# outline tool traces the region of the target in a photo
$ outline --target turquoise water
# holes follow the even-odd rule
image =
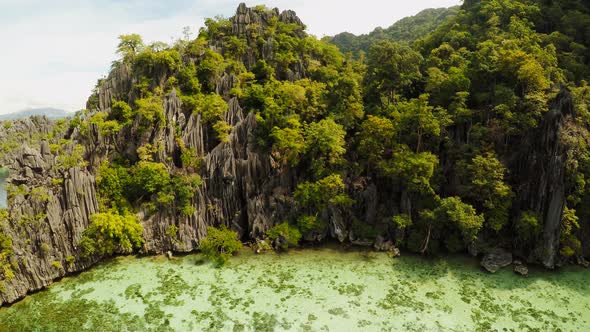
[[[395,259],[379,253],[322,249],[294,251],[282,255],[273,254],[255,255],[247,251],[232,259],[226,267],[215,269],[197,254],[170,260],[160,257],[144,258],[124,257],[115,259],[74,277],[68,278],[8,308],[0,309],[0,331],[305,331],[590,331],[590,271],[571,267],[557,272],[533,271],[527,279],[506,270],[493,275],[482,272],[472,260],[464,257],[454,257],[434,260],[408,256]]]

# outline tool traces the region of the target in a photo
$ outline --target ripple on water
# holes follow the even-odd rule
[[[269,254],[256,256],[247,251],[235,258],[224,268],[216,269],[204,262],[198,254],[174,259],[121,257],[102,264],[75,277],[68,278],[8,308],[0,309],[0,331],[211,331],[400,331],[492,331],[560,330],[569,331],[590,330],[590,300],[589,271],[571,267],[557,272],[532,271],[529,278],[519,277],[506,270],[494,275],[485,274],[470,261],[460,258],[430,259],[408,256],[393,260],[384,254],[363,252],[342,252],[329,249],[293,251],[287,254]]]

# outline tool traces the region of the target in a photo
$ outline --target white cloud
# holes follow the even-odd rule
[[[110,64],[116,57],[114,53],[118,35],[129,33],[139,33],[148,41],[160,40],[166,42],[181,35],[182,27],[189,25],[196,34],[205,17],[218,15],[232,16],[240,1],[226,0],[168,0],[165,7],[161,1],[122,1],[56,0],[50,2],[27,0],[0,0],[0,38],[3,42],[3,49],[0,54],[0,113],[12,112],[31,107],[56,107],[72,111],[84,108],[85,102],[97,79],[107,74]],[[247,5],[263,4],[282,9],[293,9],[307,25],[309,32],[319,37],[345,31],[356,33],[366,33],[378,26],[387,26],[406,16],[412,15],[425,8],[450,6],[459,4],[461,0],[415,0],[411,2],[392,0],[365,0],[357,6],[345,5],[343,1],[331,0],[317,1],[305,0],[246,0]]]

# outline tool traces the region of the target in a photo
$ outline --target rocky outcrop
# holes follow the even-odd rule
[[[515,273],[525,277],[528,276],[528,267],[520,261],[514,261],[514,265],[513,270]]]
[[[10,261],[15,277],[9,281],[4,281],[4,292],[0,292],[0,304],[13,302],[31,291],[38,290],[50,284],[56,279],[69,273],[83,270],[95,263],[96,259],[79,259],[80,251],[77,245],[89,223],[89,216],[97,212],[98,208],[94,176],[83,167],[75,167],[68,169],[62,169],[58,159],[50,152],[46,139],[36,143],[33,139],[28,142],[39,147],[34,149],[25,144],[19,151],[3,157],[4,165],[9,168],[8,187],[10,199],[8,209],[11,217],[0,223],[0,230],[12,239],[13,254]],[[32,138],[45,132],[51,127],[51,123],[45,119],[38,119],[33,122],[29,119],[14,123],[18,127],[27,127]]]
[[[529,254],[529,261],[541,261],[546,268],[553,268],[556,264],[556,259],[558,254],[561,219],[566,197],[565,198],[566,187],[565,180],[566,164],[566,150],[559,138],[559,132],[565,116],[572,114],[573,110],[572,96],[565,88],[557,97],[546,114],[542,126],[528,137],[526,142],[522,144],[523,150],[519,150],[515,175],[517,179],[521,179],[518,201],[520,201],[519,211],[531,210],[541,217],[544,225],[542,236],[537,242],[535,250]]]
[[[304,38],[307,34],[304,32],[305,26],[295,12],[291,10],[286,10],[280,13],[278,8],[269,9],[261,7],[257,8],[249,8],[242,2],[238,7],[236,14],[231,20],[232,22],[232,34],[236,36],[248,38],[251,36],[251,32],[255,32],[258,34],[262,34],[271,23],[271,22],[275,17],[280,22],[288,24],[294,24],[302,28],[298,32],[298,37]]]
[[[120,64],[114,68],[114,69],[104,81],[100,85],[100,92],[98,100],[98,107],[102,110],[110,110],[112,100],[125,100],[130,99],[129,93],[134,83],[135,83],[132,76],[131,69],[128,65]]]
[[[503,249],[495,249],[484,255],[481,264],[489,273],[494,273],[503,268],[510,265],[512,262],[512,253],[509,252]]]
[[[248,46],[242,60],[247,68],[251,68],[256,64],[258,60],[263,60],[271,64],[275,59],[275,51],[278,45],[272,36],[266,36],[264,33],[271,24],[274,24],[273,20],[283,24],[288,24],[297,27],[294,31],[295,37],[302,38],[308,37],[305,31],[305,26],[295,12],[291,10],[280,12],[277,8],[271,9],[261,7],[249,8],[244,3],[240,4],[234,17],[231,19],[232,25],[231,31],[226,32],[245,39]],[[291,64],[287,70],[276,72],[278,78],[293,81],[306,77],[306,70],[309,61],[304,57],[302,57]],[[218,48],[220,41],[215,41],[211,44],[214,48]],[[259,42],[262,37],[262,43]]]

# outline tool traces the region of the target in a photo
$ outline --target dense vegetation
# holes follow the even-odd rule
[[[104,103],[95,92],[88,101],[88,107],[69,122],[69,135],[79,134],[81,143],[60,154],[57,172],[76,166],[87,166],[96,171],[101,213],[94,215],[81,243],[88,255],[107,255],[142,248],[141,225],[135,215],[139,211],[145,217],[164,212],[182,218],[193,218],[200,188],[202,155],[183,141],[180,127],[169,126],[165,105],[171,93],[181,98],[184,118],[196,115],[206,128],[208,147],[230,141],[232,129],[225,116],[232,98],[256,117],[256,149],[271,156],[274,173],[288,175],[292,184],[289,195],[293,202],[290,214],[263,233],[277,249],[286,249],[304,241],[322,240],[330,231],[334,216],[344,216],[351,240],[373,240],[379,235],[395,241],[397,245],[419,253],[460,252],[470,248],[503,245],[527,257],[536,256],[546,220],[546,208],[528,193],[537,181],[529,168],[543,158],[565,156],[564,193],[567,203],[558,210],[561,216],[560,255],[565,259],[582,255],[583,228],[589,224],[590,178],[590,94],[589,79],[590,9],[582,0],[541,1],[529,0],[466,1],[460,9],[430,11],[340,47],[355,52],[366,49],[366,56],[340,52],[336,46],[307,35],[303,24],[283,19],[262,5],[252,10],[265,19],[237,32],[230,19],[208,19],[196,39],[188,35],[171,45],[161,43],[145,44],[139,35],[121,35],[118,50],[121,59],[113,63],[113,72],[129,73],[133,83],[128,92]],[[208,229],[209,236],[200,243],[201,250],[220,264],[239,248],[237,234],[223,227]],[[535,143],[548,141],[551,130],[557,130],[559,147],[553,156],[538,156]],[[360,205],[358,192],[371,185],[377,188],[380,202],[372,207]],[[161,142],[159,132],[173,132],[175,142]],[[358,217],[365,211],[376,216],[370,224]],[[562,118],[560,126],[551,126],[556,110]],[[179,229],[175,225],[167,231],[173,240]],[[0,264],[6,265],[5,254],[0,254]],[[51,148],[61,152],[59,144]]]
[[[236,232],[229,230],[224,226],[223,226],[218,229],[214,227],[208,227],[208,232],[207,237],[201,240],[199,248],[205,256],[219,266],[223,265],[232,255],[236,253],[242,248],[242,244],[240,241]]]
[[[395,236],[398,244],[418,252],[462,251],[474,243],[514,242],[515,247],[527,253],[541,234],[543,214],[518,196],[523,175],[518,173],[523,151],[517,147],[543,128],[544,118],[556,99],[570,94],[575,112],[566,115],[559,138],[567,151],[567,204],[564,208],[560,251],[563,256],[581,255],[580,226],[587,218],[586,207],[590,191],[586,184],[590,169],[588,147],[590,136],[588,132],[590,89],[587,85],[590,11],[581,1],[490,0],[465,2],[461,9],[431,10],[345,45],[339,36],[341,49],[353,51],[367,49],[366,58],[342,54],[335,46],[306,35],[303,26],[271,19],[266,27],[254,27],[236,36],[228,19],[209,19],[196,39],[185,38],[170,46],[159,43],[145,46],[138,35],[122,36],[118,51],[122,58],[113,67],[130,66],[140,83],[133,87],[130,100],[114,100],[111,113],[94,113],[88,122],[96,124],[103,136],[112,137],[129,130],[138,136],[153,127],[165,125],[162,97],[173,89],[181,96],[186,114],[199,113],[221,142],[226,141],[231,128],[223,118],[229,98],[236,97],[247,111],[255,112],[259,124],[257,141],[258,149],[269,152],[283,171],[297,169],[297,185],[292,195],[298,205],[290,220],[267,233],[282,249],[326,231],[329,222],[326,212],[355,206],[350,194],[349,179],[367,178],[379,183],[383,193],[400,202],[393,210],[376,212],[388,225],[358,225],[361,221],[351,220],[360,237],[386,232]],[[146,144],[133,155],[122,153],[120,148],[100,167],[98,183],[104,208],[123,215],[140,205],[154,211],[161,207],[173,207],[179,213],[190,215],[196,187],[200,184],[198,155],[181,145],[181,161],[156,160],[160,146]],[[216,91],[216,83],[226,74],[236,79],[230,91]],[[274,42],[271,57],[262,45],[270,37]],[[261,15],[269,15],[269,10],[263,7],[253,9]],[[407,42],[424,35],[409,47]],[[426,34],[434,25],[440,26],[433,32]]]
[[[332,37],[326,37],[324,40],[337,46],[344,53],[352,52],[357,57],[362,52],[366,53],[372,45],[380,41],[392,41],[407,45],[427,35],[458,13],[459,7],[426,9],[413,16],[404,18],[387,28],[377,28],[370,33],[357,36],[348,32],[344,32]]]

